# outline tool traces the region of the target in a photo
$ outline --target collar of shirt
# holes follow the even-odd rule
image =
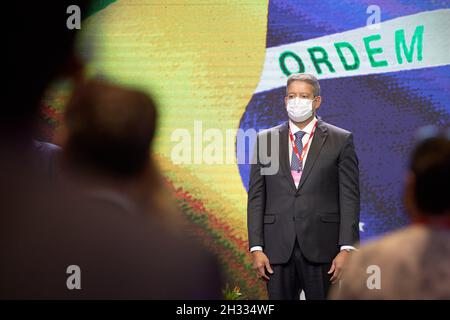
[[[318,121],[316,117],[315,116],[306,127],[301,130],[301,129],[290,120],[289,119],[289,123],[290,129],[295,139],[295,133],[299,131],[303,131],[306,133],[303,137],[309,136],[317,121]]]

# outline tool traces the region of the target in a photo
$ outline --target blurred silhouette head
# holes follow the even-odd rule
[[[64,149],[65,157],[69,164],[82,169],[87,169],[105,175],[123,178],[134,176],[142,172],[149,162],[151,141],[154,135],[156,122],[156,112],[155,105],[150,97],[141,92],[120,87],[97,80],[90,80],[77,86],[65,110],[61,143]]]
[[[58,75],[75,73],[81,67],[74,53],[74,45],[77,29],[69,30],[66,24],[68,17],[67,8],[75,2],[80,8],[82,18],[87,11],[89,1],[67,1],[63,0],[49,3],[38,1],[32,1],[25,4],[18,2],[8,2],[2,10],[9,18],[5,50],[7,55],[4,76],[6,80],[8,100],[14,102],[7,108],[2,108],[1,124],[6,134],[16,132],[30,131],[39,107],[39,103],[49,83]]]
[[[406,205],[408,210],[414,217],[427,216],[436,217],[450,214],[450,199],[449,195],[450,185],[450,131],[444,132],[440,132],[435,129],[428,128],[427,130],[422,129],[422,133],[429,132],[426,135],[413,151],[410,163],[410,170],[408,175],[405,196]]]

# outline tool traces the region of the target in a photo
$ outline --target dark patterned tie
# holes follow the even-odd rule
[[[303,165],[293,149],[292,151],[291,164],[291,170],[299,172],[302,171]],[[298,151],[299,155],[301,155],[303,147],[302,139],[303,137],[306,133],[302,131],[299,131],[295,133],[295,141],[294,141]]]

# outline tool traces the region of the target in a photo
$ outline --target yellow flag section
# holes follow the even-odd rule
[[[268,1],[172,1],[117,1],[89,18],[82,25],[82,51],[90,58],[89,69],[91,73],[104,76],[118,83],[137,87],[154,96],[158,102],[160,118],[156,140],[155,150],[160,168],[176,189],[180,188],[202,203],[203,208],[212,215],[215,220],[227,230],[227,236],[236,240],[243,257],[247,238],[246,225],[246,191],[242,183],[236,163],[208,164],[204,162],[195,164],[194,155],[203,152],[194,143],[194,121],[201,121],[203,131],[212,128],[219,129],[224,138],[223,157],[225,163],[225,137],[227,129],[237,131],[240,119],[259,82],[265,56]],[[171,155],[176,142],[170,140],[176,129],[185,129],[190,133],[192,161],[174,165]],[[231,145],[235,154],[234,140]]]

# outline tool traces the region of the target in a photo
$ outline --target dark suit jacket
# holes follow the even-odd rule
[[[290,171],[289,154],[289,129],[288,122],[260,133],[258,135],[250,176],[248,196],[248,234],[250,247],[262,246],[271,264],[286,263],[290,257],[297,237],[304,256],[311,262],[328,263],[332,261],[339,251],[340,245],[353,245],[359,241],[359,218],[360,204],[358,160],[355,153],[352,133],[324,122],[320,118],[304,165],[303,172],[298,188],[296,188]],[[263,156],[272,153],[279,156],[279,170],[273,175],[262,175],[261,170],[273,164],[273,162],[267,164],[269,158]],[[270,137],[278,140],[280,145],[270,145]],[[258,155],[258,151],[265,146],[268,151]]]

